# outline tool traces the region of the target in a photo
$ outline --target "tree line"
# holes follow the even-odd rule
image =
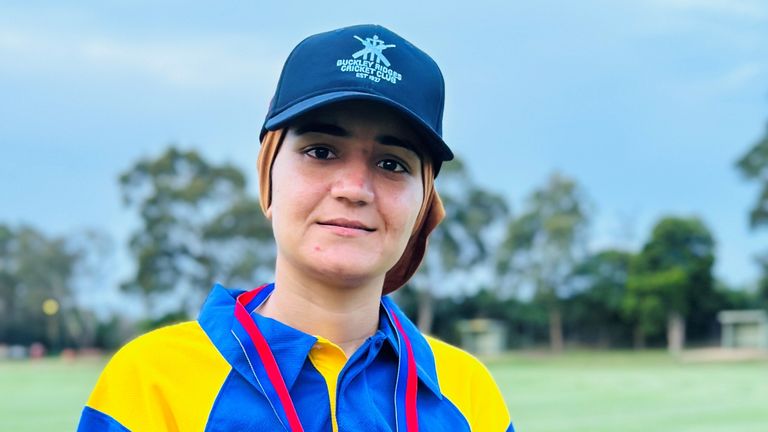
[[[408,285],[395,294],[399,303],[423,330],[457,343],[458,320],[482,317],[498,320],[507,328],[510,347],[525,347],[547,344],[556,352],[568,343],[602,347],[664,345],[676,352],[688,342],[712,344],[718,333],[716,315],[719,310],[768,307],[768,252],[756,258],[763,271],[753,290],[730,288],[714,278],[715,242],[710,228],[696,216],[666,215],[659,218],[638,250],[589,250],[590,224],[595,207],[576,180],[560,173],[554,173],[528,195],[520,209],[513,209],[500,193],[478,185],[461,159],[445,165],[436,183],[446,208],[446,220],[431,234],[429,251],[418,273]],[[145,320],[134,322],[118,315],[105,320],[77,304],[75,290],[85,283],[93,257],[103,253],[104,236],[94,232],[61,237],[49,236],[31,226],[0,224],[0,344],[27,344],[40,341],[52,349],[93,346],[113,348],[135,332],[193,316],[214,280],[229,286],[247,288],[271,279],[276,254],[270,224],[263,216],[257,198],[248,192],[246,175],[233,164],[210,162],[197,152],[171,146],[157,156],[138,160],[117,177],[124,206],[139,221],[127,244],[134,265],[129,277],[120,284],[120,293],[141,299]],[[768,132],[736,162],[736,169],[762,189],[748,216],[752,229],[768,226]],[[169,308],[163,298],[179,299]],[[85,289],[99,289],[93,283]]]

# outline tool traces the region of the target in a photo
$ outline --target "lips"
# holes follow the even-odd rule
[[[325,220],[317,223],[320,225],[329,226],[333,226],[350,229],[355,229],[364,231],[371,232],[375,231],[375,228],[370,227],[361,222],[356,220],[352,220],[341,218],[337,218],[335,219]]]

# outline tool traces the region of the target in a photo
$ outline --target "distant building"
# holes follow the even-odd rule
[[[464,320],[459,321],[458,328],[461,338],[461,347],[475,354],[488,355],[495,355],[504,352],[506,348],[506,330],[502,322],[494,320],[482,318],[474,318],[476,319]]]
[[[764,310],[732,310],[730,311],[721,311],[718,315],[718,319],[721,323],[722,331],[721,342],[723,347],[728,348],[748,348],[768,350],[768,313]]]

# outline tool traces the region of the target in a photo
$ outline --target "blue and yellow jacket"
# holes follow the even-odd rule
[[[264,389],[254,377],[252,361],[242,347],[236,335],[234,314],[235,298],[244,291],[228,290],[218,285],[213,288],[197,320],[158,329],[133,340],[116,353],[104,370],[82,413],[78,431],[277,431],[285,429],[266,399]],[[252,317],[268,343],[281,372],[305,431],[396,431],[393,399],[399,352],[395,331],[383,314],[377,331],[348,359],[339,347],[327,340],[306,334],[272,319],[253,313]],[[410,340],[417,367],[418,386],[417,405],[419,429],[423,431],[513,431],[508,412],[500,392],[488,371],[479,361],[464,351],[432,338],[424,337],[388,297],[383,297],[384,306],[396,314]]]

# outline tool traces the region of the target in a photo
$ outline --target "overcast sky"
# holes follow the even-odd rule
[[[258,132],[282,64],[292,47],[307,35],[351,24],[376,23],[390,27],[435,57],[446,78],[447,98],[444,128],[446,141],[467,163],[478,182],[507,196],[517,210],[526,195],[556,169],[581,183],[596,206],[592,247],[639,247],[660,215],[699,215],[713,231],[718,243],[717,275],[729,283],[748,286],[758,276],[752,257],[766,246],[767,233],[750,233],[746,215],[757,193],[756,186],[745,183],[734,169],[734,161],[764,134],[768,114],[768,2],[740,0],[469,2],[410,2],[207,2],[169,1],[64,2],[2,1],[0,14],[0,223],[28,223],[54,236],[94,227],[112,235],[117,249],[114,272],[106,279],[113,285],[126,275],[125,240],[135,221],[121,206],[116,177],[140,157],[158,155],[170,142],[197,149],[214,161],[232,161],[252,175],[258,148]]]

